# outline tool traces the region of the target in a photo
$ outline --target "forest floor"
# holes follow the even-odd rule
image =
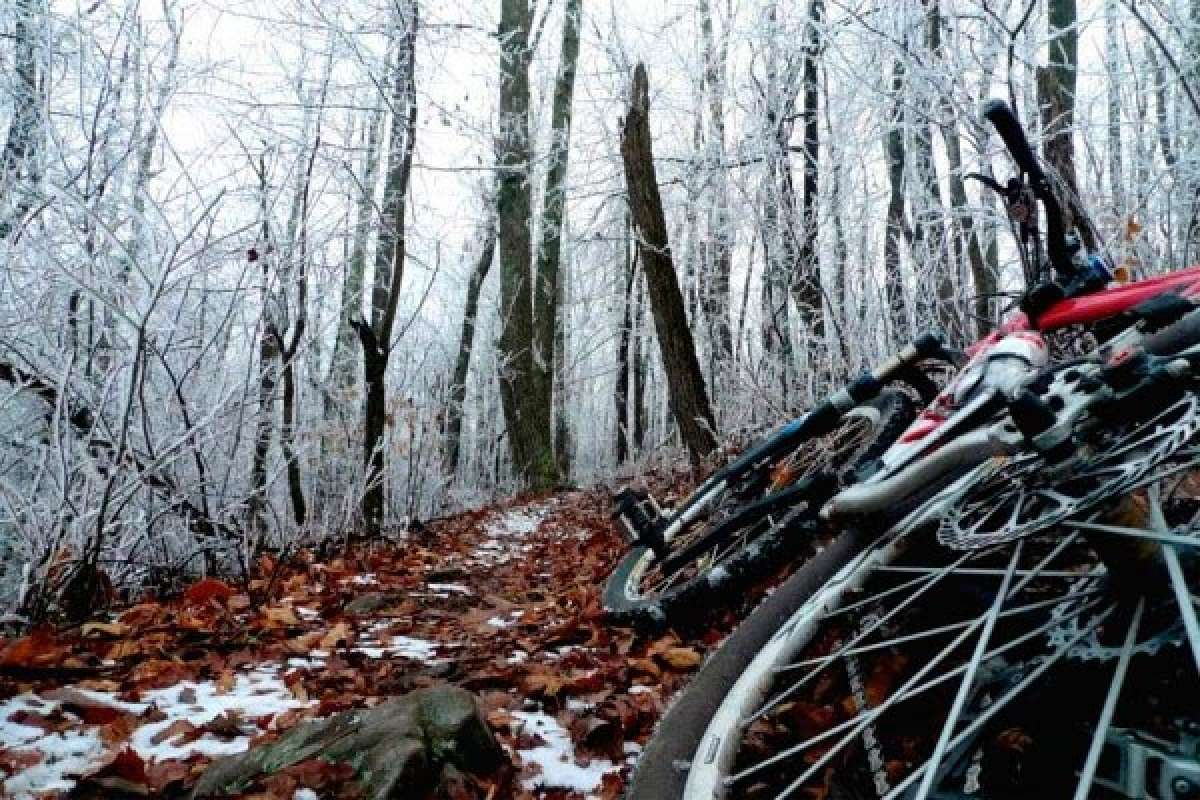
[[[610,798],[619,796],[639,751],[668,702],[736,621],[735,610],[697,630],[645,636],[607,624],[599,603],[604,580],[625,549],[611,522],[609,493],[595,489],[529,498],[432,522],[388,545],[355,545],[328,557],[304,551],[282,563],[264,555],[246,588],[205,579],[170,600],[148,600],[70,629],[42,629],[0,645],[0,797],[183,795],[214,757],[235,753],[309,719],[376,703],[419,687],[449,682],[478,693],[488,721],[515,765],[479,789],[478,796],[499,800]],[[260,798],[286,798],[337,794],[319,775],[294,770],[250,791]]]

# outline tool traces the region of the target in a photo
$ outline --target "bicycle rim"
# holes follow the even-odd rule
[[[726,496],[715,501],[716,510],[709,516],[698,520],[671,540],[671,549],[677,551],[710,539],[698,557],[691,559],[682,568],[666,573],[652,551],[647,550],[629,573],[625,590],[628,597],[637,598],[661,596],[704,575],[717,570],[761,536],[780,529],[806,512],[806,505],[801,499],[793,506],[757,515],[749,515],[744,525],[735,526],[727,536],[711,536],[718,526],[736,516],[746,499],[734,488],[726,489]],[[877,409],[866,406],[848,412],[843,424],[830,434],[807,442],[772,467],[767,480],[767,494],[785,490],[788,485],[817,472],[827,463],[852,464],[871,442],[880,425],[881,415]]]
[[[1102,786],[1114,797],[1131,796],[1113,788],[1112,752],[1134,732],[1175,747],[1181,735],[1161,720],[1200,722],[1195,700],[1174,689],[1185,670],[1192,685],[1200,672],[1200,632],[1194,606],[1200,527],[1193,519],[1182,525],[1165,513],[1157,483],[1148,494],[1141,522],[1096,529],[1095,521],[1071,522],[1067,531],[960,553],[939,547],[925,529],[892,537],[857,556],[783,625],[735,683],[712,718],[690,767],[685,797],[777,798],[826,796],[832,781],[859,781],[880,798],[990,798],[1026,796],[1088,797],[1089,786]],[[1094,545],[1096,537],[1155,543],[1166,569],[1153,594],[1132,593],[1117,582]],[[1031,737],[1044,725],[1057,726],[1051,749],[1060,763],[1047,769],[1046,748]],[[1047,691],[1058,706],[1046,721]],[[1200,768],[1194,752],[1176,761]],[[1158,772],[1152,779],[1169,780],[1180,776]],[[1156,713],[1140,714],[1150,699]]]

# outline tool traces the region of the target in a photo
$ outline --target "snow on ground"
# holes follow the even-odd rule
[[[513,717],[518,720],[526,734],[535,734],[546,743],[531,748],[519,750],[519,754],[523,762],[537,764],[540,769],[540,774],[523,780],[524,787],[529,790],[559,788],[585,793],[596,791],[600,786],[604,775],[619,769],[618,765],[603,759],[594,759],[586,766],[577,765],[572,743],[569,734],[554,717],[543,712],[519,712],[513,712]]]
[[[454,593],[468,595],[472,594],[471,588],[459,583],[432,583],[427,583],[428,588],[433,592]]]
[[[429,641],[413,637],[399,636],[390,636],[386,644],[381,643],[377,645],[366,639],[353,649],[375,659],[396,655],[428,664],[436,664],[441,662],[435,656],[438,645]]]
[[[185,759],[194,753],[215,757],[243,752],[248,748],[251,735],[260,732],[252,726],[247,726],[248,734],[225,740],[206,734],[193,742],[179,743],[179,736],[163,738],[163,734],[177,721],[184,720],[198,727],[210,722],[224,714],[233,713],[245,719],[277,714],[306,705],[296,700],[282,680],[270,668],[259,668],[249,673],[236,675],[233,687],[223,693],[216,683],[185,681],[170,688],[143,692],[142,699],[148,705],[153,705],[167,715],[166,719],[140,727],[132,736],[131,745],[145,760]]]
[[[510,612],[508,617],[495,616],[488,619],[485,624],[498,629],[507,629],[517,624],[524,614],[523,610],[515,610]]]
[[[380,635],[382,630],[389,626],[389,621],[384,620],[376,623],[366,631],[353,649],[373,659],[377,659],[392,656],[398,656],[428,664],[443,663],[435,654],[440,644],[423,639],[401,635]],[[329,654],[324,651],[313,651],[309,657],[324,658]],[[443,643],[441,647],[453,646]]]
[[[536,531],[553,507],[552,502],[508,511],[491,520],[484,532],[485,539],[477,545],[472,562],[482,565],[494,565],[506,563],[513,558],[516,553],[528,551],[531,545],[515,544],[510,540],[522,538]]]
[[[138,727],[128,743],[144,760],[184,759],[194,753],[216,756],[240,753],[248,748],[251,737],[261,732],[254,724],[245,724],[243,735],[220,738],[208,732],[189,742],[182,741],[183,733],[167,734],[172,725],[183,722],[199,727],[226,714],[244,720],[257,719],[307,705],[296,700],[272,668],[261,668],[235,676],[232,686],[221,687],[216,681],[199,682],[185,681],[167,688],[141,692],[141,702],[123,702],[110,693],[68,688],[102,705],[141,715],[155,709],[165,717]],[[102,764],[106,748],[94,727],[49,734],[40,728],[11,721],[13,716],[23,711],[46,715],[58,709],[60,703],[28,693],[0,702],[0,748],[42,754],[39,762],[7,777],[0,786],[2,796],[23,800],[48,791],[69,791],[75,785],[75,778]]]

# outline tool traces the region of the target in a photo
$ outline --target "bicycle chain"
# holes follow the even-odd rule
[[[862,730],[862,739],[867,760],[874,782],[874,787],[878,797],[885,797],[891,789],[886,768],[886,761],[873,724],[869,724]],[[866,713],[870,708],[866,694],[865,684],[859,665],[859,659],[850,653],[844,659],[848,679],[856,709],[860,713]],[[859,628],[860,635],[879,623],[879,616],[873,612],[862,616]]]

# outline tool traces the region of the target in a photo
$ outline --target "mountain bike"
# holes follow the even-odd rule
[[[1200,599],[1200,304],[1200,267],[1108,290],[1108,269],[1069,235],[1052,188],[1008,105],[994,100],[984,108],[1020,171],[999,189],[1011,205],[1039,203],[1047,225],[1043,243],[1035,214],[1021,214],[1020,236],[1030,255],[1021,310],[968,351],[970,360],[864,476],[837,489],[791,527],[812,534],[822,522],[843,531],[764,601],[717,650],[669,710],[644,750],[627,795],[631,798],[983,798],[1200,797]],[[1065,328],[1083,329],[1098,342],[1077,356],[1050,359],[1049,335]]]

